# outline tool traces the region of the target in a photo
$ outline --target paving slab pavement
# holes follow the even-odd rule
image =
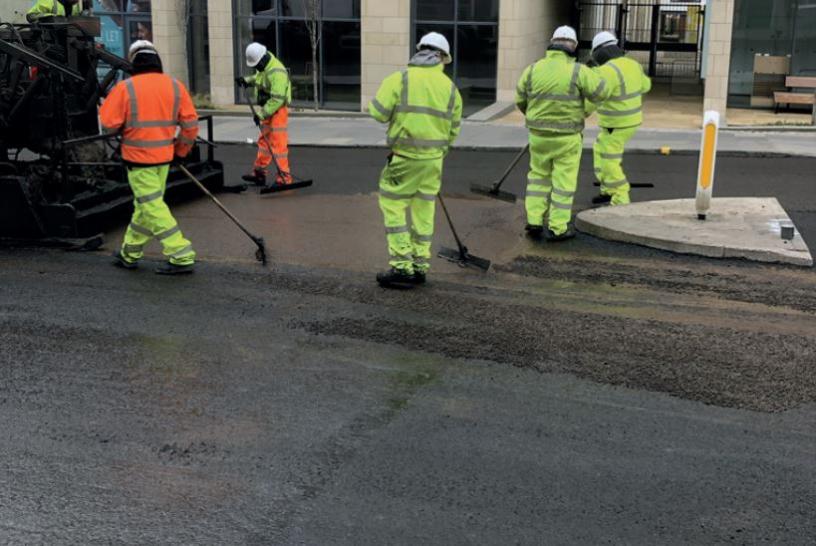
[[[290,146],[350,147],[386,147],[385,127],[372,119],[363,118],[295,117],[290,119]],[[725,130],[720,133],[719,148],[720,153],[755,155],[783,155],[816,157],[816,133],[794,133],[729,131]],[[527,144],[527,130],[522,126],[497,123],[481,123],[465,121],[455,148],[464,149],[517,150]],[[677,129],[642,129],[630,142],[627,150],[657,152],[663,147],[669,147],[674,153],[698,153],[700,141],[700,131]],[[258,135],[256,128],[246,116],[216,116],[214,120],[214,141],[225,143],[253,143]],[[588,127],[585,133],[584,147],[590,149],[598,133],[597,127]],[[210,138],[205,130],[204,137]]]
[[[780,226],[793,223],[776,198],[715,198],[705,221],[697,220],[694,198],[643,202],[617,207],[605,207],[583,211],[576,217],[576,227],[583,232],[605,239],[642,245],[685,254],[693,254],[716,258],[742,258],[760,262],[783,263],[809,267],[813,266],[813,258],[800,233],[795,231],[793,240],[782,240]]]

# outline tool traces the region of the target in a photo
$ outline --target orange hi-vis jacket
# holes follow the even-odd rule
[[[102,104],[99,113],[102,126],[106,132],[122,132],[121,152],[124,162],[145,165],[158,165],[170,163],[175,156],[184,157],[189,153],[198,134],[198,116],[189,93],[183,84],[163,73],[145,73],[123,80],[116,85]]]

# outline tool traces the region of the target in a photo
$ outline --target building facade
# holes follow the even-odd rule
[[[725,113],[726,106],[768,107],[769,93],[783,84],[785,74],[816,76],[816,0],[321,0],[316,29],[318,63],[314,63],[306,7],[312,0],[92,0],[94,12],[102,18],[102,44],[121,56],[135,39],[152,39],[161,50],[166,68],[189,82],[191,90],[220,106],[240,104],[244,99],[234,84],[234,77],[247,72],[242,59],[246,44],[258,40],[278,55],[291,70],[294,104],[308,107],[315,98],[313,79],[317,74],[317,100],[324,109],[363,110],[385,76],[404,67],[420,35],[431,30],[443,33],[452,45],[454,62],[446,69],[462,91],[467,115],[495,103],[512,103],[518,76],[527,65],[543,55],[554,27],[568,23],[578,28],[582,58],[587,57],[593,34],[602,30],[615,30],[625,47],[659,83],[668,84],[670,93],[695,93],[703,96],[705,107]],[[4,0],[0,18],[18,20],[30,2],[22,0]]]

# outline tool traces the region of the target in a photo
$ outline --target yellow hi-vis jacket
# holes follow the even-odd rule
[[[281,108],[290,104],[292,99],[289,73],[279,59],[270,53],[270,59],[264,69],[244,78],[248,85],[255,88],[255,98],[262,110],[263,118],[271,117]]]
[[[370,115],[380,123],[389,123],[387,144],[395,154],[414,159],[435,159],[445,156],[461,130],[462,99],[456,86],[444,72],[444,65],[440,63],[432,66],[410,66],[405,70],[392,74],[385,79],[369,106]]]
[[[582,132],[584,128],[585,110],[584,99],[597,103],[604,100],[610,95],[603,80],[590,69],[569,56],[564,51],[550,50],[545,57],[525,69],[518,83],[516,97],[516,105],[526,116],[526,127],[536,134],[573,134]]]
[[[604,128],[622,128],[638,126],[642,124],[642,95],[647,93],[651,90],[652,84],[650,79],[645,73],[640,63],[628,57],[623,56],[611,60],[593,70],[602,77],[612,94],[608,99],[598,106],[599,125]]]
[[[57,0],[37,0],[35,4],[27,12],[29,20],[47,16],[66,16],[65,6]],[[76,16],[80,15],[82,10],[81,3],[79,2],[72,6],[70,16]]]

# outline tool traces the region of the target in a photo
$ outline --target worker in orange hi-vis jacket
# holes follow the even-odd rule
[[[190,242],[185,238],[164,199],[169,166],[175,157],[183,158],[191,151],[198,133],[198,116],[189,93],[182,83],[163,73],[161,60],[153,44],[148,41],[140,40],[131,45],[128,58],[133,67],[133,76],[118,83],[110,93],[100,108],[100,122],[106,132],[121,132],[121,155],[127,169],[129,183],[134,195],[134,212],[120,251],[115,253],[115,265],[128,269],[135,269],[143,255],[143,249],[154,237],[162,244],[167,263],[157,269],[155,273],[172,275],[192,273],[196,255]]]

